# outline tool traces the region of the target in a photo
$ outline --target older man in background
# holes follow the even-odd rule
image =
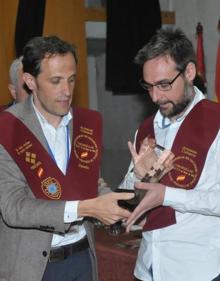
[[[28,97],[28,93],[26,89],[24,88],[23,73],[22,56],[20,56],[20,57],[13,60],[10,66],[9,73],[9,77],[10,81],[8,85],[8,88],[13,99],[13,104],[19,102],[23,101]]]

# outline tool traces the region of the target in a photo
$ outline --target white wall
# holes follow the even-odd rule
[[[214,94],[214,84],[215,76],[216,56],[219,37],[220,35],[217,29],[218,22],[220,15],[220,0],[160,0],[161,8],[163,10],[167,10],[171,9],[175,11],[176,17],[176,26],[182,28],[190,39],[191,39],[196,49],[197,40],[196,37],[196,27],[198,22],[201,22],[203,29],[203,43],[205,56],[206,74],[207,82],[208,98],[213,100]]]

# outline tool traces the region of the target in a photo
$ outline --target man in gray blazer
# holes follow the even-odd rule
[[[106,224],[111,224],[119,220],[126,218],[131,214],[118,206],[117,201],[129,199],[133,196],[129,193],[110,193],[97,197],[97,183],[99,170],[101,143],[101,119],[98,113],[87,109],[71,108],[72,97],[75,85],[77,60],[74,46],[54,36],[34,38],[27,43],[24,49],[23,58],[24,81],[32,93],[26,101],[17,104],[1,113],[0,118],[0,270],[0,281],[84,281],[97,280],[97,270],[92,226],[88,218],[94,217]]]

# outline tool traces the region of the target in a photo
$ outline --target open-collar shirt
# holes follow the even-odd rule
[[[58,127],[54,128],[37,109],[32,100],[32,104],[37,116],[47,142],[48,148],[53,155],[55,161],[60,170],[65,174],[66,173],[67,163],[70,156],[71,150],[70,137],[68,136],[68,132],[67,127],[69,123],[72,119],[72,113],[69,111],[62,119]],[[79,223],[74,226],[74,231],[72,231],[63,235],[54,234],[52,241],[52,247],[55,247],[68,244],[73,243],[79,240],[86,235],[84,226],[80,224],[81,219],[77,218],[78,214],[77,213],[78,205],[79,201],[67,201],[65,205],[64,218],[64,223],[70,223],[76,221]],[[69,147],[69,156],[68,151],[67,147]],[[69,142],[67,145],[67,141]]]
[[[139,279],[145,281],[210,281],[220,274],[220,133],[218,133],[209,149],[203,170],[199,180],[195,188],[191,190],[185,190],[180,188],[166,187],[165,196],[163,205],[172,207],[175,211],[177,223],[173,225],[152,231],[143,232],[143,238],[141,242],[135,269],[135,276]],[[164,118],[158,111],[154,119],[154,127],[156,142],[168,149],[171,148],[175,137],[182,123],[187,115],[198,102],[204,98],[203,94],[195,87],[196,94],[192,102],[184,114],[174,122],[170,122],[168,118]],[[131,164],[121,188],[133,188],[135,179],[131,170],[133,165]]]

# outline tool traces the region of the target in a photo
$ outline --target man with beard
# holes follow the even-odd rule
[[[180,29],[160,29],[138,53],[135,58],[135,62],[143,68],[143,78],[140,83],[150,96],[154,103],[158,105],[159,109],[157,113],[144,121],[140,126],[135,137],[134,145],[129,144],[133,160],[126,176],[120,187],[128,189],[136,188],[146,191],[145,196],[133,212],[127,221],[127,232],[136,221],[141,219],[143,227],[143,237],[140,247],[134,272],[137,280],[150,281],[204,281],[219,280],[220,264],[220,172],[220,108],[218,104],[205,99],[203,95],[193,84],[196,73],[196,56],[191,42]],[[158,182],[148,183],[141,182],[138,163],[143,162],[144,152],[143,144],[146,143],[146,138],[154,138],[157,144],[173,152],[175,156],[173,163],[173,169]]]

